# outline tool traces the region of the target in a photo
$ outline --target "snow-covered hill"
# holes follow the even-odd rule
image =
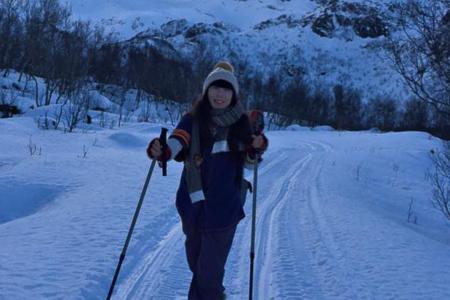
[[[208,1],[186,0],[163,0],[151,1],[135,0],[131,1],[121,0],[101,0],[93,2],[88,0],[71,0],[67,2],[72,6],[75,15],[86,19],[99,20],[105,24],[115,26],[124,37],[129,37],[147,27],[159,26],[172,20],[185,18],[194,23],[208,23],[223,22],[244,29],[250,29],[257,24],[268,19],[275,18],[281,14],[295,12],[299,17],[304,13],[312,11],[318,7],[317,3],[309,0],[301,1],[259,0],[216,0]]]
[[[168,48],[192,62],[193,53],[203,53],[216,59],[227,58],[237,65],[241,63],[247,65],[250,73],[261,73],[266,78],[273,75],[287,83],[293,76],[302,75],[314,84],[328,87],[339,84],[360,89],[366,99],[379,95],[387,95],[395,99],[405,100],[409,94],[398,74],[393,71],[383,52],[377,46],[389,29],[395,30],[390,21],[389,1],[316,0],[296,1],[283,0],[183,1],[139,1],[105,0],[99,1],[71,0],[75,17],[96,20],[120,33],[123,40],[130,39],[135,43],[149,43],[160,49],[164,54]]]
[[[292,130],[266,132],[272,144],[260,168],[258,189],[255,299],[446,299],[450,293],[450,255],[449,224],[430,202],[431,192],[424,173],[431,167],[429,151],[440,147],[439,140],[423,133],[410,132],[404,133],[341,132],[292,126]],[[150,162],[144,153],[148,140],[159,134],[160,124],[128,123],[119,129],[101,128],[97,119],[90,125],[71,134],[53,130],[47,131],[39,130],[31,117],[0,119],[0,299],[104,299],[106,295]],[[155,170],[119,279],[114,299],[186,299],[190,275],[184,256],[183,237],[174,202],[182,165],[170,161],[167,177],[162,177],[159,168]],[[225,284],[229,300],[247,299],[251,217],[251,201],[247,201],[245,209],[247,216],[239,226],[227,266]],[[38,150],[31,156],[29,149],[34,144]]]

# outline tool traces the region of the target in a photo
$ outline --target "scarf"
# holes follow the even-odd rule
[[[203,161],[200,144],[200,133],[198,120],[194,117],[193,121],[191,139],[190,150],[184,163],[186,170],[186,178],[188,190],[192,203],[194,203],[205,199],[205,198],[202,188],[202,184],[200,168]],[[234,106],[223,109],[210,109],[211,116],[215,130],[212,134],[215,142],[221,142],[226,143],[230,126],[237,122],[244,113],[243,107],[239,103]]]

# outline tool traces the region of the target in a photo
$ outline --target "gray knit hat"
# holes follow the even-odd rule
[[[236,95],[239,93],[239,87],[237,79],[234,74],[234,70],[233,66],[229,63],[225,61],[220,61],[215,65],[213,70],[206,78],[203,85],[202,95],[206,95],[205,94],[208,88],[213,82],[219,80],[223,80],[231,84],[233,88]]]

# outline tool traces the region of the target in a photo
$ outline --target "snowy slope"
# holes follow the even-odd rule
[[[450,255],[449,225],[430,203],[430,188],[424,174],[431,165],[428,155],[430,149],[440,147],[440,141],[423,133],[403,133],[339,132],[296,127],[301,130],[267,132],[271,145],[260,168],[257,216],[257,241],[255,290],[257,299],[444,299],[450,295]],[[150,163],[144,151],[149,139],[159,134],[160,124],[129,123],[120,129],[102,129],[95,124],[71,134],[55,131],[39,131],[31,118],[0,119],[0,299],[104,299],[106,294]],[[168,177],[163,178],[159,169],[154,172],[117,286],[115,299],[185,299],[191,275],[184,259],[183,238],[174,200],[182,166],[177,163],[169,163]],[[251,201],[246,201],[247,216],[239,226],[227,267],[225,283],[230,300],[247,298]],[[406,221],[411,199],[418,224]],[[26,147],[31,143],[41,149],[40,154],[31,156]]]
[[[355,25],[341,25],[357,20],[360,30],[377,28],[381,30],[390,25],[388,5],[393,1],[347,0],[331,1],[293,0],[289,1],[273,0],[249,0],[245,1],[231,0],[196,1],[192,0],[143,1],[104,0],[98,1],[70,0],[75,17],[97,21],[118,32],[122,39],[132,38],[137,34],[141,43],[151,43],[156,38],[165,40],[188,61],[195,63],[192,59],[192,52],[199,51],[214,59],[226,58],[236,65],[242,63],[247,65],[249,74],[262,73],[265,79],[273,74],[283,82],[288,82],[293,74],[303,75],[314,85],[323,86],[325,90],[339,83],[360,90],[364,99],[367,100],[378,95],[390,97],[397,100],[406,100],[411,96],[399,75],[393,71],[384,52],[374,46],[383,38],[377,34],[375,38],[363,36],[356,31]],[[369,19],[375,14],[380,18],[373,20]]]
[[[207,23],[222,22],[245,29],[250,28],[262,21],[279,16],[281,14],[295,12],[299,15],[317,8],[317,4],[309,0],[304,1],[254,0],[243,1],[233,0],[214,0],[210,1],[200,0],[163,0],[151,1],[135,0],[131,1],[117,0],[100,0],[95,2],[87,0],[71,0],[67,2],[71,5],[75,16],[83,19],[98,20],[106,25],[110,25],[126,37],[150,27],[159,26],[172,20],[184,18],[194,23],[202,22]]]

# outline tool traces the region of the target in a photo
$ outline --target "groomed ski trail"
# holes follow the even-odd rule
[[[141,299],[145,298],[154,299],[185,299],[191,278],[191,274],[186,261],[184,249],[184,235],[181,228],[181,223],[176,223],[159,243],[157,247],[138,261],[138,265],[134,266],[133,271],[126,278],[122,278],[122,283],[119,283],[113,299]],[[278,166],[282,161],[286,159],[286,156],[279,152],[276,158],[268,160],[267,164],[260,169],[261,174],[267,173]],[[249,193],[247,203],[251,202],[251,196]],[[250,215],[244,220],[248,221],[252,215]],[[234,255],[232,250],[230,257]]]
[[[292,148],[282,148],[266,154],[264,163],[259,171],[257,213],[254,299],[324,299],[336,297],[341,299],[358,297],[371,298],[364,290],[363,284],[350,278],[342,264],[346,264],[346,259],[332,235],[332,229],[328,228],[326,218],[320,213],[320,204],[319,177],[326,153],[333,149],[324,143],[302,141]],[[185,299],[191,277],[186,261],[184,250],[184,236],[181,230],[181,223],[176,223],[169,231],[155,249],[143,257],[126,278],[122,278],[122,284],[119,285],[114,299]],[[239,224],[231,253],[227,263],[224,283],[228,299],[244,299],[248,298],[249,257],[251,222],[251,210],[252,194],[247,195],[246,209],[247,217]],[[287,285],[286,282],[293,282],[293,277],[297,285]],[[355,295],[355,290],[362,292]]]

